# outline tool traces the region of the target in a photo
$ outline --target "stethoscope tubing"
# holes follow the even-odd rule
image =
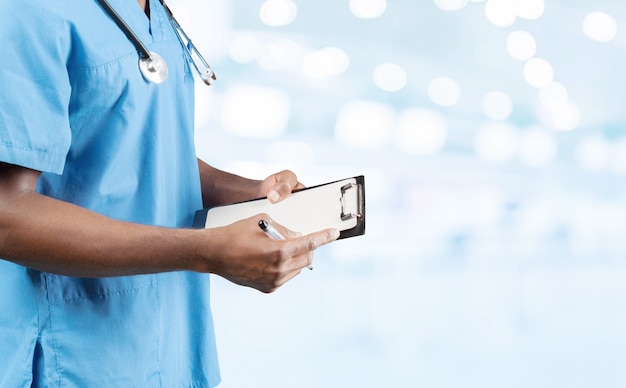
[[[168,76],[167,64],[157,53],[149,51],[148,49],[130,27],[108,2],[107,0],[97,0],[104,10],[112,19],[135,47],[139,55],[139,67],[143,76],[149,81],[158,84],[164,82]],[[183,48],[186,52],[189,60],[206,85],[210,86],[216,77],[214,72],[181,27],[164,1],[165,0],[159,0],[160,4],[164,7],[175,34]],[[194,55],[200,60],[204,69],[201,70],[194,59]]]
[[[177,21],[169,7],[165,4],[163,0],[160,0],[168,15],[169,19],[173,26],[177,37],[182,47],[186,49],[189,55],[190,62],[201,77],[204,83],[210,86],[216,78],[215,74],[209,64],[197,49],[196,47]],[[201,61],[204,66],[204,70],[201,70],[193,59],[193,54],[196,54],[197,58]]]
[[[117,25],[132,43],[140,55],[141,59],[147,60],[147,59],[151,58],[150,52],[147,48],[123,19],[108,2],[107,0],[98,0],[99,3],[112,18]]]

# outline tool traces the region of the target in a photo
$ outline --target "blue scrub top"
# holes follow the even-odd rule
[[[40,193],[78,205],[119,220],[170,227],[191,227],[193,212],[202,206],[197,162],[193,140],[193,77],[182,49],[159,1],[150,0],[151,18],[147,18],[135,0],[109,0],[115,9],[150,50],[159,53],[169,65],[169,79],[161,85],[150,84],[140,75],[137,50],[95,0],[0,0],[0,53],[0,160],[42,171],[37,187]],[[45,386],[110,387],[214,387],[220,382],[209,299],[209,275],[183,272],[99,279],[80,279],[39,272],[0,259],[0,387]]]

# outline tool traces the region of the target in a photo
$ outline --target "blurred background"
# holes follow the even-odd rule
[[[286,167],[297,172],[301,181],[309,185],[365,174],[367,199],[367,235],[340,241],[317,250],[314,272],[306,271],[270,296],[214,278],[212,297],[224,387],[626,387],[626,160],[626,8],[618,0],[420,0],[208,0],[204,1],[170,0],[175,15],[217,73],[218,81],[210,88],[197,81],[197,154],[215,166],[256,179]]]

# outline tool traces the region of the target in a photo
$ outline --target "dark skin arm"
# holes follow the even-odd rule
[[[214,273],[235,283],[255,288],[263,292],[272,292],[297,274],[312,261],[312,254],[316,248],[337,238],[338,231],[330,229],[281,241],[270,240],[257,226],[258,220],[267,215],[260,215],[220,228],[198,230],[163,228],[117,221],[71,204],[41,195],[35,191],[40,172],[0,162],[0,257],[30,268],[64,275],[84,277],[101,277],[185,270]],[[203,186],[209,185],[213,194],[205,193],[205,200],[217,203],[238,193],[244,196],[263,194],[263,190],[281,187],[292,173],[280,173],[263,181],[249,181],[208,167],[200,161]],[[210,177],[218,177],[231,184],[222,189],[207,183]],[[237,190],[236,180],[242,183],[246,190]],[[290,232],[279,226],[289,236]]]
[[[297,177],[293,172],[286,170],[272,175],[263,181],[255,180],[251,180],[219,170],[198,159],[201,181],[203,197],[203,203],[205,207],[210,207],[223,204],[243,201],[256,198],[268,196],[269,200],[274,203],[286,198],[292,191],[304,188],[304,185],[297,181]]]
[[[114,220],[75,205],[38,194],[36,188],[40,172],[0,162],[0,258],[34,269],[63,275],[83,277],[102,277],[141,274],[183,270],[214,273],[239,284],[255,288],[263,292],[272,292],[297,274],[312,261],[312,254],[316,248],[337,238],[339,232],[330,229],[304,236],[297,236],[284,241],[276,241],[267,237],[257,226],[257,221],[268,216],[260,215],[220,228],[194,230],[153,227]],[[215,169],[199,161],[204,203],[217,204],[269,195],[271,200],[278,201],[300,186],[291,172],[278,173],[263,181],[251,181]],[[145,0],[137,0],[142,9],[147,10]],[[292,236],[289,231],[276,225],[286,236]]]

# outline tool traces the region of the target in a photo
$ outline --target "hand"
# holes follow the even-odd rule
[[[289,196],[294,190],[301,189],[305,187],[302,183],[298,182],[296,175],[292,171],[284,170],[268,177],[262,181],[259,188],[261,197],[266,196],[271,203],[279,202]]]
[[[210,259],[211,264],[216,266],[208,271],[219,275],[234,283],[254,288],[265,293],[272,292],[297,275],[306,267],[312,263],[314,250],[320,246],[333,241],[339,237],[339,231],[335,229],[328,229],[306,235],[299,235],[272,221],[273,226],[287,238],[283,240],[275,240],[266,235],[257,225],[261,219],[272,220],[267,214],[261,214],[256,216],[236,222],[228,226],[205,230],[214,234],[211,239],[207,239],[208,248],[213,252]]]

